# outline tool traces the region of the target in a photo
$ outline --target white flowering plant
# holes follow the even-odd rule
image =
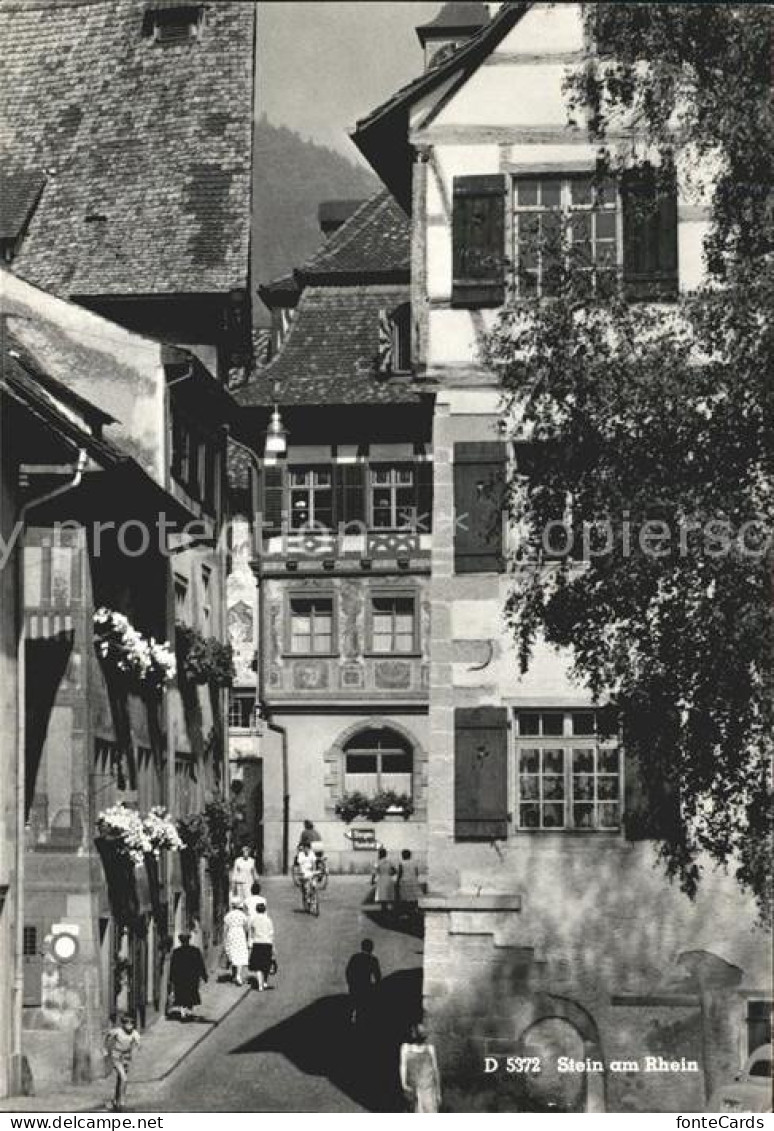
[[[101,812],[97,818],[97,830],[99,836],[117,843],[121,852],[132,860],[132,864],[142,864],[148,855],[157,854],[163,850],[179,851],[184,847],[175,822],[167,809],[162,806],[154,806],[144,817],[137,811],[120,803]]]
[[[141,686],[158,690],[176,677],[176,661],[173,649],[168,642],[157,642],[154,637],[147,638],[134,627],[125,615],[104,607],[95,610],[93,619],[96,648],[102,661]]]
[[[157,852],[163,850],[180,851],[184,846],[174,819],[167,809],[162,806],[154,806],[142,820],[144,832],[150,842],[152,851]]]
[[[118,844],[122,853],[130,858],[133,864],[142,864],[146,854],[153,851],[153,843],[145,827],[145,823],[137,811],[120,803],[101,812],[97,818],[97,829],[99,836]]]

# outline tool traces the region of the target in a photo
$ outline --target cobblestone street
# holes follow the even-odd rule
[[[418,938],[375,921],[380,917],[363,902],[369,892],[367,877],[332,877],[328,890],[322,894],[320,919],[301,914],[298,893],[287,878],[268,880],[264,886],[276,930],[279,973],[272,989],[264,994],[252,993],[158,1087],[135,1086],[128,1104],[133,1110],[190,1111],[346,1112],[399,1110],[400,1098],[397,1083],[397,1046],[408,1014],[416,1007],[421,991],[422,943]],[[366,936],[373,938],[385,979],[372,1031],[354,1040],[348,1022],[344,969],[349,956]]]

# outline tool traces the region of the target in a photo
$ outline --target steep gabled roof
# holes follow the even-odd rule
[[[362,283],[371,278],[377,281],[387,276],[394,279],[408,281],[410,266],[410,225],[406,215],[388,192],[382,191],[360,205],[345,223],[333,233],[311,258],[296,271],[296,278],[305,283],[319,281],[326,276],[351,277]]]
[[[388,378],[377,373],[380,312],[390,312],[409,299],[409,286],[371,286],[309,286],[303,292],[289,332],[277,357],[247,384],[233,393],[236,401],[244,407],[269,406],[277,399],[282,405],[316,406],[414,403],[420,399],[409,385],[409,379]]]
[[[411,171],[412,151],[408,136],[410,108],[416,100],[431,92],[456,75],[464,78],[472,73],[521,18],[530,6],[529,0],[505,2],[494,18],[438,66],[425,72],[401,88],[357,123],[350,137],[383,182],[405,209],[409,210],[411,202]]]
[[[255,11],[250,0],[202,0],[192,5],[202,17],[197,36],[164,43],[151,34],[155,9],[178,6],[167,0],[0,0],[0,40],[3,44],[0,74],[0,163],[5,174],[26,176],[43,170],[47,179],[14,262],[14,270],[25,278],[60,295],[119,295],[223,292],[247,286],[250,223],[253,78]]]

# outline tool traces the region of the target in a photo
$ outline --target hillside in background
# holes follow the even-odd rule
[[[323,237],[318,226],[317,211],[320,201],[331,199],[365,199],[378,190],[381,184],[368,170],[351,163],[335,151],[306,140],[287,128],[271,125],[264,116],[256,125],[255,138],[253,199],[254,203],[253,276],[255,286],[286,274],[305,260],[321,244]],[[254,308],[256,324],[269,324],[266,309],[256,295]]]

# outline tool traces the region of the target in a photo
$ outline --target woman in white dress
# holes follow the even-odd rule
[[[239,897],[239,902],[243,903],[250,894],[253,883],[257,883],[259,878],[254,857],[251,855],[249,847],[245,845],[233,863],[231,877],[231,890],[233,895]]]
[[[237,985],[244,985],[244,971],[248,964],[248,922],[247,917],[242,909],[242,898],[233,895],[230,900],[231,906],[223,921],[224,950],[231,969],[232,978]]]
[[[407,1041],[401,1045],[399,1068],[401,1085],[410,1110],[415,1113],[439,1113],[441,1099],[440,1076],[435,1050],[432,1044],[428,1043],[424,1026],[417,1024],[411,1026]]]

